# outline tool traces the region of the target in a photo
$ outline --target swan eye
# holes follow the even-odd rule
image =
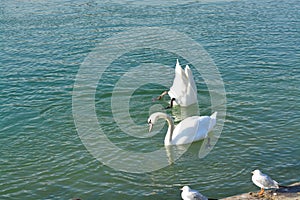
[[[148,124],[149,124],[153,123],[151,121],[151,118],[148,122]]]

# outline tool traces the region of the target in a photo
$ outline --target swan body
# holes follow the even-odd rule
[[[161,118],[165,119],[168,123],[168,128],[167,133],[164,140],[164,143],[166,146],[171,145],[175,145],[188,144],[193,142],[198,141],[207,137],[208,133],[212,130],[216,123],[216,118],[217,112],[214,113],[210,116],[194,116],[186,118],[180,122],[177,126],[175,126],[172,118],[168,115],[164,113],[160,112],[156,112],[151,115],[148,119],[149,129],[149,131],[151,131],[153,126],[157,120]]]
[[[181,196],[183,200],[207,200],[209,199],[196,190],[191,189],[189,186],[183,186],[185,187],[181,188],[182,191]]]
[[[189,66],[187,64],[184,70],[182,68],[179,63],[178,58],[177,60],[175,70],[175,76],[173,81],[173,85],[171,87],[169,91],[166,91],[162,93],[158,98],[157,96],[157,100],[160,100],[163,96],[167,94],[170,96],[171,100],[171,108],[173,105],[179,105],[183,107],[186,107],[193,104],[197,103],[197,91],[196,84],[195,84],[192,72]]]
[[[279,186],[277,182],[267,175],[262,173],[261,171],[257,169],[252,172],[252,182],[257,186],[261,188],[261,191],[259,193],[260,195],[264,193],[264,189],[277,188],[279,188]]]

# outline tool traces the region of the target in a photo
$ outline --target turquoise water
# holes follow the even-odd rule
[[[1,45],[0,58],[0,111],[1,115],[0,136],[1,159],[0,170],[0,199],[71,199],[77,197],[85,199],[180,199],[180,186],[189,185],[210,197],[219,198],[259,189],[251,183],[251,171],[257,168],[270,175],[282,185],[300,181],[299,175],[300,163],[299,133],[300,127],[300,58],[300,2],[295,0],[286,2],[273,0],[267,1],[195,2],[173,4],[164,6],[135,4],[135,1],[119,2],[83,1],[3,1],[0,6]],[[226,118],[221,136],[209,154],[202,159],[198,159],[199,142],[194,144],[173,164],[155,171],[146,173],[133,173],[116,170],[104,164],[91,155],[80,139],[75,124],[72,102],[73,87],[80,68],[85,60],[98,44],[125,31],[148,27],[165,28],[183,33],[201,45],[207,52],[217,67],[223,80],[226,92]],[[155,50],[136,50],[120,56],[114,61],[98,83],[95,99],[96,114],[107,137],[117,146],[133,151],[150,152],[163,147],[164,129],[158,134],[146,138],[132,137],[122,131],[113,118],[111,107],[112,92],[115,84],[126,72],[142,63],[160,63],[167,66],[174,67],[177,55],[159,48]],[[135,90],[130,101],[130,113],[133,121],[140,126],[145,126],[145,136],[150,108],[155,104],[150,100],[167,88],[158,84],[166,78],[164,74],[157,76],[157,84],[145,84]],[[209,90],[200,74],[192,67],[198,89],[199,108],[201,115],[208,115],[212,112]],[[160,104],[165,107],[169,102],[166,97]],[[164,45],[164,41],[153,41],[157,46]],[[182,59],[183,64],[191,61]]]

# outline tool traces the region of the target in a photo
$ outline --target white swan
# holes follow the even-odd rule
[[[212,130],[216,123],[216,120],[217,112],[215,112],[210,116],[194,116],[186,118],[183,120],[175,127],[174,123],[171,117],[168,115],[164,113],[160,112],[156,112],[156,113],[151,114],[149,118],[148,119],[149,129],[149,133],[152,129],[154,123],[160,118],[161,118],[165,119],[168,123],[168,128],[167,133],[164,140],[164,143],[166,146],[171,145],[175,145],[186,144],[190,143],[206,138],[209,132]]]
[[[165,91],[160,95],[156,98],[156,100],[160,100],[163,96],[167,94],[169,95],[171,99],[170,106],[167,107],[170,108],[174,105],[179,105],[184,107],[197,103],[197,91],[196,84],[195,84],[192,72],[189,66],[187,64],[184,71],[179,63],[178,58],[177,60],[175,70],[175,77],[173,81],[173,85],[171,87],[169,91]]]

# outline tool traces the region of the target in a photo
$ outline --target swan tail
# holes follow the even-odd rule
[[[211,119],[215,119],[216,121],[217,113],[218,112],[214,112],[210,117]]]
[[[208,128],[209,131],[208,132],[212,131],[212,130],[216,124],[216,122],[217,112],[215,112],[210,116],[211,120],[210,118],[209,130]]]
[[[179,60],[177,58],[176,62],[176,66],[180,66]]]

